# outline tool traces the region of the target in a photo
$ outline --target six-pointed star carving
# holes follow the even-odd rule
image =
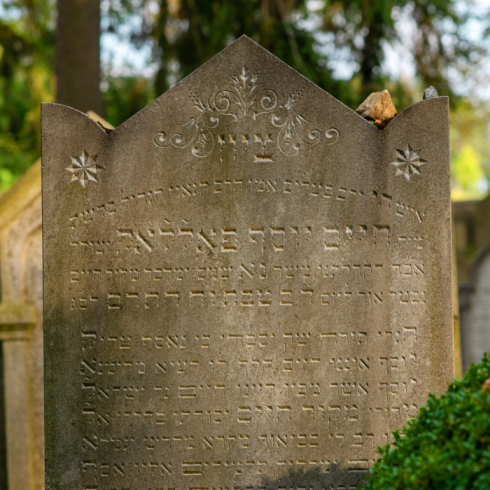
[[[96,163],[97,155],[91,156],[84,150],[81,156],[77,157],[71,157],[72,165],[66,168],[72,175],[71,182],[79,181],[83,188],[87,186],[89,181],[98,182],[96,175],[99,167]]]
[[[421,171],[420,167],[428,162],[420,157],[422,149],[414,151],[409,143],[406,150],[402,150],[396,149],[397,161],[390,163],[397,167],[396,175],[404,175],[407,180],[410,180],[411,176],[415,174],[421,175]]]

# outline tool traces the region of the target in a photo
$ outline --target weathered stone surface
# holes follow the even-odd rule
[[[470,207],[471,211],[473,211],[473,215],[468,217],[469,226],[473,225],[474,229],[474,241],[472,245],[475,247],[478,253],[490,247],[490,224],[488,218],[490,214],[490,196],[485,197],[487,198],[477,201],[472,201],[461,204],[464,206],[465,204]],[[469,242],[468,238],[466,242]]]
[[[490,352],[490,282],[487,275],[490,270],[490,226],[488,218],[490,210],[490,198],[488,197],[482,200],[458,202],[453,203],[453,213],[455,225],[456,247],[458,254],[458,265],[459,297],[461,317],[461,331],[464,369],[468,368],[473,362],[478,362],[485,352]],[[477,259],[468,260],[472,249],[477,251],[473,254]]]
[[[453,373],[449,189],[448,98],[430,99],[406,109],[382,132],[247,38],[242,38],[110,134],[80,112],[56,104],[43,106],[43,173],[47,486],[58,489],[134,490],[261,487],[356,488],[376,457],[375,449],[425,402],[429,392],[441,392]]]
[[[40,490],[44,488],[43,393],[43,338],[42,315],[41,200],[41,162],[38,161],[21,177],[11,189],[0,198],[0,283],[1,287],[0,318],[0,340],[3,353],[7,470],[8,484],[4,483],[0,474],[0,487],[7,484],[9,490]]]
[[[390,121],[394,118],[397,113],[396,109],[392,102],[391,97],[387,89],[380,92],[375,92],[370,94],[366,99],[356,110],[357,113],[366,119],[373,121],[376,126],[383,128]]]
[[[12,490],[44,490],[44,408],[42,295],[42,258],[41,161],[39,158],[0,199],[0,269],[1,273],[0,330],[0,346],[3,351],[3,362],[5,406],[5,442],[0,439],[0,447],[4,442],[7,458],[7,484],[0,468],[0,487]],[[89,116],[108,130],[114,129],[94,112],[88,112]]]
[[[466,371],[472,363],[479,362],[485,353],[490,353],[490,246],[484,249],[479,255],[473,266],[468,283],[462,285],[460,293],[461,299],[461,327],[463,358],[463,366]]]

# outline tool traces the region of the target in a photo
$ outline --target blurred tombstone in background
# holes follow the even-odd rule
[[[467,275],[461,278],[459,286],[463,364],[464,371],[472,364],[480,360],[485,352],[490,353],[490,222],[489,218],[490,208],[490,196],[483,200],[475,202],[457,203],[461,209],[466,208],[467,212],[465,234],[460,230],[456,221],[456,245],[466,239],[466,254],[470,252],[473,247],[476,259],[468,266]],[[464,262],[464,254],[460,254]],[[455,222],[457,217],[455,212]]]
[[[41,236],[42,226],[41,203],[41,162],[39,159],[0,200],[0,278],[1,282],[0,323],[0,368],[4,385],[0,382],[0,412],[0,490],[44,490],[44,409],[42,290],[42,243]],[[107,128],[113,127],[90,110],[87,115]]]
[[[0,338],[2,346],[4,391],[4,412],[1,417],[4,425],[2,429],[6,450],[0,463],[2,465],[0,486],[9,490],[44,489],[43,408],[43,351],[42,296],[41,187],[41,163],[39,159],[0,200],[0,259],[1,273]]]
[[[479,200],[468,200],[466,201],[452,201],[452,208],[453,237],[454,245],[455,259],[457,266],[457,272],[459,285],[468,281],[473,261],[476,248],[476,213]]]
[[[490,247],[486,247],[478,257],[472,269],[469,282],[460,286],[460,301],[463,355],[463,364],[465,371],[473,363],[478,362],[483,356],[485,352],[489,353],[490,347]]]

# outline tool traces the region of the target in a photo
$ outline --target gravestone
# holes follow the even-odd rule
[[[481,252],[473,265],[468,282],[460,286],[461,321],[462,331],[463,366],[465,370],[469,368],[472,363],[476,363],[480,361],[485,353],[490,353],[490,247],[486,246]]]
[[[114,131],[108,132],[74,109],[52,104],[43,105],[43,159],[46,463],[47,487],[56,489],[113,490],[289,488],[356,489],[376,458],[376,447],[390,441],[390,433],[415,414],[430,392],[441,392],[453,373],[452,336],[448,120],[448,98],[427,99],[404,110],[382,132],[247,38],[243,37]]]
[[[11,490],[40,490],[44,488],[43,393],[43,347],[42,300],[41,163],[38,159],[0,199],[0,337],[2,380],[0,398],[5,401],[0,408],[0,423],[5,426],[0,428],[0,434],[4,435],[0,441],[0,488]]]
[[[473,363],[479,362],[485,352],[490,353],[490,281],[488,275],[490,271],[490,227],[488,217],[490,206],[490,196],[480,201],[470,201],[459,203],[460,208],[472,213],[467,212],[466,220],[468,232],[462,236],[468,240],[460,248],[460,254],[463,260],[466,254],[466,273],[460,281],[459,290],[463,355],[463,363],[465,370]],[[463,228],[463,216],[460,212],[461,217],[460,221]],[[471,263],[467,260],[471,256]],[[472,247],[474,253],[470,253]]]

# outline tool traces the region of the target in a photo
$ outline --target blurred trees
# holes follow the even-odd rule
[[[464,29],[470,14],[456,11],[456,2],[449,0],[377,0],[373,3],[362,0],[326,0],[321,11],[322,20],[321,31],[333,33],[335,45],[338,49],[347,49],[349,58],[357,64],[358,68],[357,72],[363,97],[384,87],[389,80],[382,70],[386,55],[386,46],[398,43],[405,43],[406,56],[411,57],[419,81],[424,88],[432,85],[444,95],[454,95],[448,75],[452,67],[462,70],[471,56],[475,62],[477,56],[484,53],[482,47],[468,39]],[[410,40],[403,31],[403,27],[410,27]],[[400,64],[410,62],[410,59],[399,60]]]
[[[390,86],[399,105],[407,105],[413,101],[410,90],[398,81],[394,82],[383,70],[387,46],[407,41],[400,36],[397,23],[409,23],[412,31],[410,46],[406,46],[407,55],[411,58],[422,87],[434,85],[442,94],[455,96],[447,75],[452,67],[462,70],[471,56],[474,60],[482,51],[478,44],[467,39],[462,30],[468,19],[468,14],[456,13],[454,0],[378,0],[372,3],[361,0],[323,0],[314,2],[302,0],[159,0],[157,13],[146,17],[141,32],[133,37],[138,41],[147,40],[153,45],[154,60],[160,65],[155,80],[156,93],[162,93],[168,89],[170,80],[186,76],[222,49],[232,40],[246,34],[311,80],[351,107],[357,106],[370,93]],[[346,80],[338,77],[332,68],[331,57],[353,66],[354,76]],[[402,60],[406,65],[411,60]]]
[[[485,171],[490,162],[481,158],[485,149],[482,140],[470,135],[487,134],[486,119],[481,110],[457,96],[457,85],[463,77],[469,75],[485,53],[482,42],[468,29],[472,4],[466,1],[464,9],[454,0],[336,0],[102,0],[104,29],[114,33],[130,32],[135,49],[144,48],[151,50],[151,62],[155,67],[153,76],[145,77],[137,73],[112,72],[110,66],[105,66],[103,102],[107,119],[116,126],[122,122],[240,36],[246,34],[353,109],[371,92],[388,88],[399,111],[420,98],[423,88],[433,84],[441,95],[450,95],[454,110],[460,115],[452,119],[458,135],[470,138],[468,144],[481,160],[479,166]],[[24,170],[39,153],[39,101],[53,100],[55,91],[55,70],[58,79],[57,100],[83,110],[93,109],[102,113],[99,85],[99,39],[100,9],[99,0],[58,0],[58,27],[55,42],[56,6],[53,0],[1,0],[0,9],[0,189]],[[417,76],[411,81],[395,75],[389,66],[399,68],[410,68]],[[465,118],[474,131],[470,134],[459,121]],[[467,147],[461,161],[468,162],[470,153]],[[455,157],[462,152],[462,145],[457,146]],[[459,173],[455,171],[452,178],[457,181]]]
[[[3,0],[0,4],[0,192],[4,190],[39,157],[41,149],[39,108],[42,101],[52,101],[54,90],[53,63],[54,55],[54,26],[53,17],[54,5],[47,0]]]
[[[453,192],[474,195],[478,195],[478,184],[483,179],[484,175],[481,165],[481,161],[482,159],[478,152],[469,144],[464,144],[460,152],[455,157],[452,162],[452,178],[455,188]]]
[[[173,3],[166,0],[160,0],[160,7],[153,24],[145,37],[154,41],[154,58],[160,62],[155,81],[156,91],[162,93],[169,88],[169,80],[173,74],[182,79],[227,46],[230,41],[246,34],[268,50],[315,82],[324,86],[331,85],[332,76],[328,67],[319,65],[320,56],[314,48],[315,39],[313,33],[299,27],[294,20],[306,16],[306,0],[223,0],[219,1],[189,0],[181,0]]]
[[[490,120],[490,105],[483,103],[474,103],[461,98],[450,113],[451,163],[452,198],[456,200],[478,199],[484,195],[490,182],[490,140],[488,136]]]

